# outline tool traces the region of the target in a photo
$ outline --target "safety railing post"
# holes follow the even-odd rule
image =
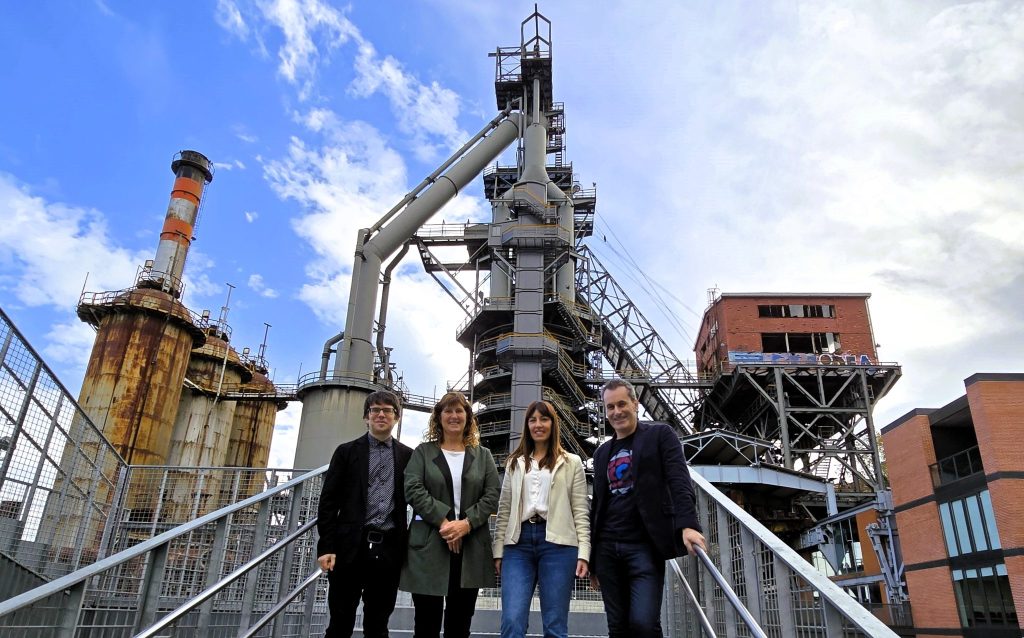
[[[82,606],[87,581],[82,581],[69,588],[68,595],[61,612],[60,621],[57,634],[59,638],[73,638],[75,635]]]
[[[729,520],[726,512],[718,509],[717,524],[717,535],[719,540],[717,561],[715,561],[723,579],[731,589],[735,590],[735,583],[733,579],[733,552],[732,539],[729,532]],[[737,638],[737,628],[740,621],[736,610],[732,605],[723,603],[723,611],[726,622],[726,638]]]
[[[279,597],[290,590],[292,574],[291,568],[295,554],[294,543],[285,548],[281,565],[282,565],[279,588]],[[294,485],[292,489],[292,499],[287,520],[286,530],[298,525],[305,489],[305,482]],[[280,611],[274,619],[273,632],[276,637],[282,635],[284,628],[284,622],[287,615],[287,606]]]
[[[207,562],[206,569],[204,588],[209,589],[220,579],[221,569],[224,562],[228,534],[229,522],[232,515],[228,515],[217,520],[214,535],[213,542]],[[211,597],[200,606],[197,632],[199,636],[209,636],[209,626],[212,615],[215,597]]]
[[[752,616],[757,619],[763,626],[764,620],[760,583],[763,581],[760,577],[760,558],[755,549],[753,534],[747,529],[740,527],[739,539],[741,548],[739,555],[746,585],[746,598],[745,603]]]
[[[239,626],[243,628],[251,627],[253,612],[260,574],[265,569],[259,568],[247,575],[243,591],[243,596]],[[253,536],[253,554],[262,551],[263,547],[257,547],[256,543],[262,539],[266,543],[268,526],[271,513],[271,498],[261,501],[257,512]]]
[[[140,605],[134,629],[137,632],[153,624],[156,619],[169,549],[169,543],[163,543],[150,552],[143,572],[142,587],[140,594]]]

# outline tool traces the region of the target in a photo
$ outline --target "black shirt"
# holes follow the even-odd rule
[[[604,523],[600,535],[603,539],[631,542],[647,542],[647,537],[637,506],[635,486],[635,473],[632,464],[632,458],[634,434],[614,440],[611,445],[607,469],[607,474],[609,494],[604,519]]]

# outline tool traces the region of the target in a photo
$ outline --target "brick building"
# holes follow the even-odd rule
[[[966,394],[939,409],[915,409],[882,429],[882,433],[914,622],[918,636],[952,636],[996,638],[1023,635],[1019,611],[1024,609],[1024,454],[1020,448],[1024,434],[1024,374],[998,374],[978,373],[965,380]]]
[[[721,371],[723,364],[737,361],[739,353],[785,353],[826,355],[824,362],[838,361],[837,355],[867,356],[874,363],[877,355],[868,308],[869,293],[829,293],[825,294],[771,293],[722,293],[705,313],[695,347],[698,370],[704,374]]]
[[[704,314],[694,349],[700,376],[711,381],[711,389],[694,416],[700,432],[683,440],[689,462],[699,466],[743,464],[758,472],[757,482],[717,484],[773,531],[830,575],[840,586],[892,626],[906,625],[905,591],[898,568],[900,561],[873,420],[874,406],[902,375],[898,364],[879,362],[868,305],[869,293],[714,293]],[[774,469],[775,483],[766,478],[765,468]]]

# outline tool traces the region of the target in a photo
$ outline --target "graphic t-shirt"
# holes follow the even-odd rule
[[[603,528],[600,535],[606,539],[614,539],[620,541],[643,541],[647,538],[636,503],[635,476],[633,465],[633,446],[634,434],[612,442],[607,469],[608,488],[609,492]]]

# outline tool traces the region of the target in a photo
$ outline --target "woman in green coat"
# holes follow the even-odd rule
[[[443,625],[445,638],[468,638],[479,588],[495,586],[489,518],[496,511],[501,483],[490,450],[479,445],[479,431],[469,403],[461,393],[449,392],[433,408],[424,441],[414,451],[405,472],[405,496],[415,512],[409,530],[407,559],[401,574],[400,589],[411,592],[415,609],[414,638],[438,638]]]

